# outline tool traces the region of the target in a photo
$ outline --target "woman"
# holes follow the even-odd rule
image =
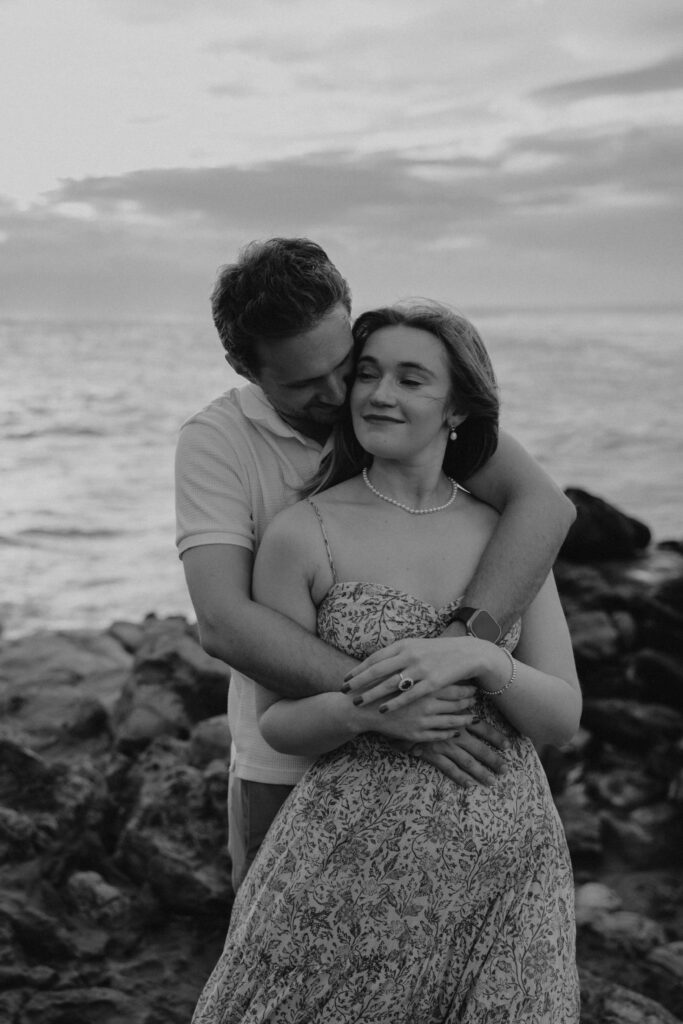
[[[343,428],[317,494],[277,516],[262,542],[254,570],[255,596],[361,660],[343,689],[292,702],[269,696],[261,708],[260,727],[272,747],[318,756],[277,817],[236,899],[225,949],[195,1011],[194,1024],[262,1021],[385,1024],[466,1021],[565,1024],[578,1020],[571,869],[564,835],[534,745],[566,743],[578,726],[581,703],[569,636],[552,578],[544,586],[519,625],[497,645],[474,637],[442,637],[495,523],[495,513],[460,489],[450,476],[471,474],[495,446],[498,408],[495,379],[484,347],[471,324],[444,307],[433,304],[377,311],[361,316],[355,326],[357,368],[350,396],[350,428]],[[388,739],[397,716],[413,721],[415,740],[448,735],[472,721],[473,713],[487,719],[510,736],[506,773],[489,787],[462,788]],[[475,706],[454,715],[455,684],[475,681]]]

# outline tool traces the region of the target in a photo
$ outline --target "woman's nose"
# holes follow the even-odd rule
[[[380,404],[391,404],[393,401],[393,390],[389,381],[383,377],[378,380],[370,396],[371,401]]]

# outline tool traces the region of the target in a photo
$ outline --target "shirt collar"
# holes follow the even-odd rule
[[[271,404],[260,386],[251,381],[234,392],[243,414],[250,421],[263,427],[276,436],[297,439],[306,446],[325,453],[331,448],[331,438],[327,439],[326,444],[322,445],[298,431],[284,421]]]

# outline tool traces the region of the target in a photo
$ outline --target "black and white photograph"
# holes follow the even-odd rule
[[[20,1024],[667,1024],[683,1021],[683,338],[683,8],[677,0],[423,0],[222,0],[0,0],[0,1020]]]

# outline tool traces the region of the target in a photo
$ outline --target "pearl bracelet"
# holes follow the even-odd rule
[[[509,679],[503,687],[497,690],[484,690],[483,692],[488,696],[496,696],[500,695],[508,689],[512,684],[516,676],[516,664],[510,652],[505,647],[500,647],[501,652],[505,654],[509,660],[512,672]]]

